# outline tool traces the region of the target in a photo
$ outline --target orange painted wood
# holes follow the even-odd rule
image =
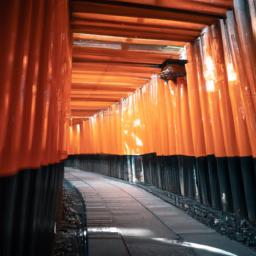
[[[186,43],[181,41],[165,40],[158,40],[148,39],[134,38],[117,36],[103,35],[88,34],[80,33],[75,33],[75,32],[71,35],[73,35],[73,40],[94,40],[102,42],[106,42],[123,43],[135,44],[154,45],[164,46],[168,45],[177,46],[184,46],[185,44]]]
[[[196,35],[187,35],[186,33],[180,34],[178,33],[174,34],[175,30],[168,30],[172,33],[167,33],[166,34],[167,30],[165,30],[165,33],[150,31],[144,31],[136,29],[132,30],[117,28],[112,28],[104,26],[99,27],[97,26],[89,26],[73,25],[72,27],[72,31],[76,33],[81,33],[99,35],[106,35],[122,37],[136,38],[145,39],[160,40],[179,41],[184,42],[191,41],[196,38]]]
[[[135,17],[127,16],[119,16],[103,14],[92,13],[82,12],[72,12],[72,19],[75,18],[83,19],[98,20],[109,22],[113,21],[114,22],[121,22],[125,24],[135,25],[136,24],[140,25],[140,24],[156,26],[160,26],[173,27],[184,29],[189,29],[201,31],[205,26],[205,24],[201,24],[190,22],[189,20],[183,21],[171,20],[165,19],[144,18]]]
[[[185,35],[193,37],[199,36],[200,32],[200,31],[192,29],[194,28],[186,29],[181,27],[169,26],[171,27],[165,26],[157,26],[144,24],[143,22],[139,23],[133,24],[122,22],[116,22],[110,21],[112,22],[96,20],[77,19],[73,19],[71,24],[75,31],[76,30],[80,27],[82,32],[84,27],[85,31],[86,31],[86,29],[91,27],[95,28],[95,34],[99,34],[96,32],[101,29],[99,28],[119,29],[127,31],[132,31],[134,32],[139,31],[143,32],[141,35],[142,38],[144,32],[158,33],[162,33],[166,35],[166,39],[168,39],[168,34],[176,36],[177,35]]]
[[[109,4],[99,3],[84,1],[71,1],[71,8],[72,12],[82,12],[102,14],[121,16],[135,17],[144,18],[161,19],[179,21],[184,21],[193,22],[199,24],[206,24],[204,25],[210,24],[214,22],[216,18],[210,15],[198,14],[191,12],[172,10],[169,11],[165,9],[155,9],[153,10],[149,8],[139,8],[132,5],[129,6],[125,5],[124,6],[120,5]]]
[[[127,77],[140,78],[144,80],[149,79],[152,74],[148,73],[123,72],[117,71],[118,72],[114,72],[111,70],[105,70],[101,71],[101,72],[97,70],[87,71],[75,71],[73,70],[72,74],[74,77],[79,74],[79,75],[83,75],[87,76],[98,75],[99,77],[104,76],[110,76],[123,77]]]
[[[103,96],[98,97],[86,96],[88,97],[83,96],[77,97],[71,96],[71,102],[77,101],[94,102],[117,102],[119,101],[119,97],[114,98],[112,97],[101,97]]]
[[[174,9],[191,11],[192,10],[196,12],[210,14],[221,16],[225,16],[226,10],[226,8],[212,4],[213,2],[214,1],[196,2],[198,1],[184,0],[171,0],[173,1],[165,0],[117,0],[111,1],[113,0],[106,0],[108,1],[120,3],[120,2],[131,3],[139,4],[144,5],[156,6],[166,8],[170,8]],[[230,6],[232,6],[232,1],[229,1]]]
[[[87,147],[83,147],[80,152],[85,153],[139,154],[155,152],[160,155],[185,155],[202,156],[213,154],[220,157],[227,156],[255,156],[255,130],[256,118],[254,104],[254,95],[255,83],[251,83],[253,74],[249,74],[250,64],[254,57],[253,53],[249,56],[244,53],[244,47],[241,43],[246,36],[251,40],[245,43],[250,46],[254,40],[252,36],[244,35],[242,29],[236,29],[240,26],[243,27],[247,18],[234,16],[230,11],[226,21],[222,21],[220,26],[216,24],[205,29],[203,34],[192,44],[187,44],[188,63],[186,65],[187,79],[178,79],[176,83],[171,82],[167,84],[155,77],[145,86],[131,94],[124,100],[104,110],[90,118],[79,123],[84,135],[80,138]],[[236,15],[245,15],[239,11]],[[248,24],[247,29],[251,26],[250,19]],[[71,129],[75,131],[75,127],[71,125]]]
[[[209,3],[214,6],[218,6],[228,8],[230,8],[230,10],[233,6],[233,0],[191,0],[191,1],[199,3],[204,3],[208,4]]]
[[[68,111],[68,92],[71,80],[71,56],[67,2],[63,0],[57,1],[52,0],[40,1],[26,1],[17,0],[13,1],[1,1],[0,6],[1,48],[6,50],[0,52],[0,83],[0,118],[1,122],[0,137],[0,176],[13,175],[25,168],[39,168],[40,166],[58,162],[67,156],[64,140],[65,134],[64,128],[68,128],[66,118]]]
[[[89,84],[82,83],[78,84],[72,84],[71,89],[72,91],[83,90],[93,90],[98,91],[96,90],[104,91],[108,91],[125,92],[130,92],[137,88],[139,86],[136,86],[129,84],[129,86],[121,86],[118,84],[115,86],[114,87],[112,83],[108,84],[100,84],[102,85],[96,84]]]
[[[160,68],[155,66],[156,65],[145,65],[138,63],[131,64],[123,62],[124,63],[112,63],[110,66],[110,62],[106,62],[102,61],[104,62],[94,62],[90,63],[86,62],[73,62],[72,66],[74,70],[101,70],[110,69],[113,71],[129,71],[133,72],[133,71],[137,72],[155,73],[159,72],[160,70]]]

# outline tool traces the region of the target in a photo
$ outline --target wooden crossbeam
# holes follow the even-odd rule
[[[153,26],[168,27],[186,29],[190,29],[198,31],[201,31],[205,26],[205,24],[199,24],[187,21],[181,21],[171,20],[161,19],[141,18],[135,17],[121,16],[105,15],[92,13],[80,12],[74,12],[76,13],[72,13],[71,19],[71,23],[74,19],[98,20],[97,21],[120,23],[130,25],[144,25]]]
[[[90,110],[99,111],[104,108],[106,108],[112,105],[112,103],[108,103],[110,104],[102,104],[96,105],[96,104],[92,106],[89,106],[81,104],[80,105],[76,104],[70,106],[71,110]]]
[[[81,33],[74,33],[72,34],[74,42],[75,41],[84,40],[94,40],[102,42],[107,42],[107,43],[111,42],[116,43],[129,43],[130,45],[135,44],[151,45],[168,46],[168,45],[175,46],[185,46],[186,42],[181,41],[167,40],[159,40],[136,38],[126,37],[116,36],[104,35],[100,35]]]
[[[233,0],[191,0],[192,2],[203,3],[209,4],[213,6],[223,7],[229,9],[231,9],[233,6]]]
[[[71,96],[71,101],[79,101],[96,102],[118,102],[120,98],[118,97],[115,98],[111,97],[105,98],[107,97],[93,97],[91,96],[87,97],[83,96],[77,97]]]
[[[114,76],[122,78],[123,77],[127,77],[140,78],[146,80],[147,80],[151,77],[152,73],[150,74],[151,73],[133,72],[125,72],[108,70],[106,69],[107,70],[97,71],[99,70],[83,71],[72,71],[72,76],[76,76],[78,74],[85,75],[83,76],[98,75],[99,77],[106,76]]]
[[[107,21],[96,20],[84,19],[73,19],[71,23],[73,29],[74,28],[78,27],[85,28],[91,27],[95,28],[96,34],[97,34],[98,29],[103,28],[115,29],[119,29],[129,31],[143,32],[160,33],[168,35],[168,34],[177,35],[187,35],[193,37],[197,36],[201,33],[197,29],[193,29],[193,28],[188,29],[180,27],[170,26],[165,26],[149,25],[142,23],[137,23],[133,24],[117,21],[119,22]],[[143,33],[142,36],[140,37],[143,37]]]
[[[104,90],[84,90],[75,89],[71,90],[71,96],[86,96],[84,97],[91,96],[96,96],[94,97],[101,96],[107,96],[105,97],[112,95],[110,96],[116,97],[114,96],[121,98],[126,96],[130,93],[129,92],[121,91],[123,92],[118,91]]]
[[[111,68],[112,71],[124,71],[128,70],[132,72],[134,71],[138,72],[142,71],[144,72],[155,73],[159,72],[160,68],[155,65],[145,65],[137,63],[132,64],[124,62],[120,63],[102,62],[73,62],[72,68],[74,69],[78,69],[85,70],[83,69],[89,70],[100,69],[107,68],[105,67]]]
[[[90,115],[94,114],[98,112],[98,109],[89,109],[91,110],[87,109],[88,110],[80,109],[71,109],[71,114],[74,115]]]
[[[73,55],[76,59],[76,57],[91,56],[102,56],[120,58],[126,59],[131,58],[131,59],[135,58],[142,59],[152,59],[156,60],[169,59],[179,59],[180,55],[179,53],[175,53],[171,52],[171,53],[167,52],[167,53],[163,52],[159,53],[145,52],[141,51],[129,50],[108,49],[95,47],[84,47],[74,46],[73,49]]]
[[[155,0],[156,1],[148,0],[105,0],[105,4],[106,2],[119,3],[128,3],[153,6],[158,6],[158,7],[175,9],[180,10],[190,11],[192,10],[197,13],[201,13],[214,15],[219,16],[224,16],[227,8],[232,8],[232,1],[230,0],[223,1],[223,0],[216,1],[216,0],[207,1],[181,0],[163,0],[159,1]]]
[[[108,91],[125,92],[131,92],[135,90],[138,86],[131,85],[129,86],[117,86],[119,85],[114,86],[110,84],[104,85],[105,84],[100,85],[96,84],[88,84],[82,83],[84,84],[72,84],[71,87],[71,91],[80,90],[98,90],[103,91],[101,90]]]
[[[208,25],[214,23],[216,19],[216,15],[197,14],[192,11],[194,10],[188,11],[174,9],[158,8],[157,7],[153,8],[143,6],[143,7],[136,5],[106,4],[103,2],[99,3],[86,1],[71,1],[71,8],[72,12],[82,12],[100,14],[104,14],[116,16],[124,16],[142,18],[163,19],[167,20],[184,21],[192,22],[194,23]]]
[[[114,83],[116,82],[120,84],[126,83],[125,84],[129,83],[134,84],[142,84],[148,81],[148,78],[128,76],[120,76],[117,74],[111,75],[113,76],[103,73],[101,76],[99,73],[93,74],[79,73],[73,73],[72,76],[72,82],[75,83],[81,83],[89,81],[89,83],[94,83],[103,84]]]
[[[191,41],[195,39],[196,35],[178,34],[176,31],[176,34],[170,33],[153,32],[147,31],[136,30],[132,30],[117,28],[112,28],[104,26],[101,27],[95,26],[72,25],[72,31],[76,33],[83,33],[99,35],[106,35],[124,37],[135,38],[148,39],[159,40],[163,40],[187,42]],[[199,35],[199,33],[196,34]]]

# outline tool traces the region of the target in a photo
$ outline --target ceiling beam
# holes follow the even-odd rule
[[[76,76],[77,74],[81,74],[86,76],[89,75],[107,76],[116,76],[121,78],[123,77],[127,77],[140,78],[145,80],[146,79],[150,79],[150,78],[152,74],[139,72],[125,72],[117,71],[115,72],[111,70],[107,70],[107,69],[105,70],[90,70],[92,71],[84,70],[73,70],[72,72],[72,76]]]
[[[85,82],[90,81],[89,83],[95,83],[104,84],[108,83],[117,82],[121,84],[125,83],[125,84],[129,83],[134,84],[140,83],[144,83],[148,81],[148,78],[135,77],[128,75],[130,76],[120,76],[117,74],[112,75],[112,76],[105,73],[101,74],[97,73],[92,74],[88,74],[81,72],[79,73],[73,73],[72,76],[72,83],[79,83],[81,80],[81,83]]]
[[[99,35],[105,35],[134,38],[146,39],[161,40],[178,41],[185,42],[189,42],[196,38],[199,34],[198,32],[198,34],[194,36],[185,34],[179,34],[155,32],[136,30],[120,29],[116,28],[92,26],[78,25],[72,25],[72,31],[76,33],[83,33]]]
[[[96,101],[103,102],[117,102],[119,101],[119,97],[114,97],[114,98],[110,96],[109,97],[105,97],[99,96],[97,97],[93,96],[95,97],[90,96],[84,97],[86,96],[75,96],[71,95],[71,101],[94,101],[98,102]]]
[[[140,38],[122,37],[118,36],[102,35],[98,35],[82,33],[73,33],[73,40],[93,40],[110,43],[108,42],[117,43],[129,43],[130,45],[135,44],[151,45],[168,46],[168,45],[173,46],[185,46],[186,42],[181,41],[165,40],[142,39]]]
[[[194,12],[215,15],[220,16],[225,15],[226,11],[226,8],[222,5],[218,4],[218,2],[214,0],[205,2],[186,0],[160,0],[162,1],[156,0],[105,0],[105,2],[120,3],[120,2],[125,3],[145,5],[162,7],[163,8],[169,8],[173,9],[190,11],[193,10]],[[228,2],[230,7],[232,6],[232,1],[225,1]],[[211,3],[215,2],[215,5]]]
[[[123,16],[143,18],[162,19],[169,20],[182,21],[186,21],[195,23],[200,24],[209,25],[215,22],[216,17],[223,17],[221,14],[220,16],[205,14],[198,14],[192,11],[194,10],[187,11],[174,9],[153,7],[147,6],[142,6],[131,4],[106,4],[106,2],[100,2],[100,3],[85,1],[71,1],[71,8],[72,12],[82,12],[100,14],[104,14],[116,16]]]
[[[97,87],[95,86],[102,88],[111,86],[115,88],[120,87],[125,87],[136,88],[145,84],[150,80],[150,77],[146,79],[136,81],[131,79],[130,81],[126,80],[121,81],[121,78],[119,77],[114,78],[116,79],[110,80],[104,79],[97,81],[93,79],[85,79],[87,78],[81,79],[72,79],[72,86],[70,87],[74,88],[73,84],[79,84],[83,86],[88,88],[91,87]],[[77,85],[76,88],[78,87]]]
[[[133,24],[121,22],[105,21],[96,20],[84,19],[73,19],[71,22],[71,26],[72,28],[76,26],[86,27],[105,28],[116,29],[120,29],[128,31],[140,31],[145,32],[145,31],[157,33],[171,34],[176,35],[184,35],[182,34],[193,36],[197,36],[200,34],[200,30],[195,30],[192,28],[188,29],[180,27],[170,26],[172,27],[165,26],[149,25],[141,23],[141,24],[137,23]]]
[[[97,47],[87,47],[73,46],[73,56],[76,57],[81,57],[90,55],[95,56],[96,56],[119,57],[124,59],[137,57],[139,59],[155,59],[159,60],[166,59],[180,59],[180,53],[178,52],[172,53],[174,52],[168,53],[170,52],[164,53],[166,52],[156,53],[149,52],[121,49],[123,50],[113,49],[109,49]]]
[[[109,65],[111,63],[98,62],[93,63],[81,62],[73,62],[72,67],[72,69],[77,70],[96,70],[108,69],[112,69],[110,70],[114,72],[123,71],[137,72],[152,73],[156,73],[160,71],[160,68],[153,65],[130,64],[128,63],[112,63],[113,64]]]
[[[103,2],[120,3],[138,4],[141,5],[156,6],[164,8],[169,8],[173,9],[189,11],[193,10],[194,12],[201,13],[209,14],[218,16],[222,16],[225,15],[227,8],[232,8],[232,1],[224,1],[220,0],[218,1],[214,0],[208,1],[184,0],[160,0],[162,1],[156,0],[106,0]],[[95,0],[92,1],[96,2],[100,2],[101,1]],[[222,3],[224,2],[225,4]]]
[[[81,100],[77,101],[79,100],[73,100],[75,101],[71,101],[70,104],[71,108],[81,108],[79,107],[85,108],[89,108],[87,109],[94,108],[99,108],[111,105],[112,104],[114,103],[110,101],[111,102],[103,101],[89,101]]]
[[[108,104],[103,104],[95,105],[97,104],[90,106],[81,104],[79,105],[80,104],[75,104],[70,106],[71,110],[91,110],[98,111],[104,108],[106,108],[112,105],[114,103],[110,103]]]
[[[96,97],[100,95],[101,97],[103,95],[107,96],[112,95],[110,96],[123,97],[128,96],[130,92],[120,91],[122,92],[118,91],[102,90],[86,90],[74,89],[72,90],[71,91],[71,96],[78,96],[76,95],[85,96],[94,96]]]
[[[105,15],[92,13],[80,12],[74,12],[76,13],[72,13],[71,19],[85,19],[96,20],[106,22],[117,22],[129,25],[139,25],[143,24],[144,25],[172,27],[173,28],[191,29],[195,30],[200,31],[205,27],[205,24],[199,24],[187,21],[181,21],[171,20],[161,19],[141,18],[135,17],[121,16]]]
[[[79,109],[71,109],[71,115],[82,115],[80,114],[85,115],[85,114],[87,115],[91,115],[96,113],[97,111],[98,113],[98,109],[89,109],[91,110],[87,109],[89,110]]]
[[[72,84],[71,87],[71,91],[80,90],[94,90],[107,91],[124,92],[132,92],[138,87],[136,86],[114,86],[110,84],[106,85],[91,84],[87,84],[83,83],[84,84]]]
[[[129,57],[125,58],[113,56],[100,56],[88,55],[85,55],[81,56],[74,56],[73,59],[74,62],[101,63],[109,63],[111,66],[113,63],[117,64],[119,63],[124,64],[122,63],[129,64],[134,64],[153,65],[158,66],[163,63],[166,59],[167,58],[158,59],[160,60],[146,58],[142,59],[139,59],[135,57]]]
[[[213,6],[223,7],[226,8],[231,9],[233,6],[233,0],[210,0],[210,4]],[[204,3],[208,4],[209,2],[209,0],[192,0],[190,1],[200,3]]]

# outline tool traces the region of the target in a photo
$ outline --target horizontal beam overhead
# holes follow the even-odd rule
[[[130,58],[135,58],[135,57],[143,59],[155,59],[159,60],[166,59],[179,59],[181,53],[177,52],[163,52],[157,53],[141,51],[132,50],[120,49],[122,50],[116,49],[111,49],[96,47],[86,47],[74,46],[73,49],[73,56],[76,57],[81,57],[90,55],[95,56],[107,56],[112,57],[112,56],[121,58],[125,59]]]
[[[216,19],[216,17],[223,17],[223,15],[212,15],[200,13],[201,14],[194,13],[193,10],[189,11],[179,10],[175,9],[159,8],[156,7],[152,8],[149,7],[130,4],[123,5],[119,4],[107,4],[103,2],[98,3],[94,2],[84,1],[71,1],[71,8],[72,12],[82,12],[100,14],[104,14],[118,16],[123,16],[143,18],[162,19],[169,20],[194,22],[193,23],[208,25],[212,24]]]
[[[112,102],[102,101],[97,102],[95,101],[89,101],[79,100],[81,101],[75,100],[76,101],[72,101],[70,102],[71,108],[81,107],[79,106],[86,108],[96,108],[100,107],[99,108],[103,106],[103,107],[107,105],[107,106],[112,104]]]
[[[199,24],[187,21],[180,21],[172,20],[160,19],[142,18],[136,17],[120,16],[106,15],[91,13],[80,12],[79,12],[72,13],[72,17],[71,15],[72,20],[78,19],[85,20],[83,19],[90,20],[96,20],[98,21],[120,23],[130,25],[144,25],[153,26],[168,27],[186,29],[192,29],[200,32],[205,26],[205,24]]]
[[[148,73],[136,72],[129,72],[113,71],[109,70],[105,69],[107,70],[97,71],[99,70],[85,71],[72,71],[72,75],[74,76],[78,74],[82,74],[86,76],[89,75],[98,75],[99,77],[107,75],[108,76],[114,76],[122,78],[123,77],[131,77],[136,78],[149,79],[151,76],[152,75]]]
[[[112,105],[112,103],[97,104],[96,106],[96,104],[91,106],[80,104],[78,104],[72,103],[75,104],[70,106],[71,110],[98,110],[98,111],[102,109],[102,108],[106,108]]]
[[[105,0],[105,2],[110,2],[115,3],[113,2],[121,3],[119,2],[126,3],[140,4],[143,5],[156,6],[166,8],[170,8],[180,10],[184,10],[189,11],[193,10],[194,12],[201,13],[210,14],[219,16],[220,15],[225,15],[226,11],[226,7],[232,7],[232,2],[231,0],[225,1],[226,5],[220,4],[224,2],[222,1],[204,1],[182,0],[165,0],[157,1],[153,0]]]
[[[136,64],[149,65],[147,66],[153,65],[156,67],[157,67],[165,61],[166,59],[163,58],[162,60],[148,59],[139,59],[134,57],[134,58],[131,57],[124,59],[122,57],[108,56],[98,56],[88,55],[78,56],[80,57],[74,56],[72,61],[77,62],[96,63],[109,63],[110,65],[115,64],[119,64],[117,63],[124,64]]]
[[[120,97],[128,96],[127,95],[131,92],[127,91],[119,91],[103,90],[105,89],[99,90],[92,90],[75,89],[71,90],[71,96],[78,96],[76,95],[83,96],[93,96],[104,95],[108,96],[110,95]]]
[[[126,80],[122,80],[121,77],[116,77],[114,81],[114,78],[113,80],[101,79],[103,80],[98,82],[95,80],[90,80],[85,78],[81,79],[77,79],[73,78],[72,80],[72,84],[86,84],[87,88],[89,86],[96,86],[101,87],[101,88],[110,86],[119,87],[130,87],[135,88],[139,86],[141,87],[142,86],[147,83],[150,79],[150,78],[138,80],[132,80],[128,81]],[[120,82],[117,80],[120,79]]]
[[[111,66],[107,63],[108,64],[102,63],[84,63],[74,62],[72,68],[73,72],[77,72],[82,71],[86,72],[95,71],[95,70],[100,72],[101,70],[115,72],[125,72],[138,73],[149,74],[156,73],[160,72],[160,68],[147,66],[137,65],[125,65],[113,63]]]
[[[142,69],[146,71],[152,70],[153,72],[161,70],[159,69],[161,68],[157,65],[144,63],[131,63],[123,61],[124,62],[117,63],[113,63],[108,61],[96,62],[77,61],[73,62],[73,68],[80,67],[85,67],[89,66],[99,68],[97,67],[104,66],[111,66],[111,68],[116,69],[114,68],[127,69],[127,68],[130,69],[136,68],[137,69]]]
[[[87,115],[79,116],[72,116],[72,120],[71,118],[72,122],[73,125],[80,123],[82,123],[82,121],[88,120],[91,116],[91,114],[85,114]]]
[[[180,46],[184,46],[186,43],[187,42],[168,40],[164,40],[146,39],[136,38],[116,36],[104,35],[100,35],[81,33],[73,33],[73,40],[95,40],[103,42],[109,42],[124,43],[135,44],[152,45],[167,46],[165,45]]]
[[[135,38],[146,39],[161,40],[178,41],[185,42],[189,42],[195,39],[196,35],[195,35],[179,34],[178,33],[174,34],[173,32],[168,34],[168,33],[155,32],[136,30],[132,30],[117,28],[112,28],[103,26],[101,27],[95,26],[73,25],[72,27],[72,31],[76,33],[83,33],[99,35],[106,35],[124,37]]]
[[[100,85],[100,86],[96,84],[88,84],[82,83],[84,84],[72,84],[71,89],[71,91],[75,91],[76,89],[81,90],[98,90],[103,91],[101,90],[107,91],[124,92],[130,92],[134,91],[137,87],[138,86],[114,86],[109,84],[107,85]]]
[[[233,0],[191,0],[192,2],[196,2],[210,4],[214,6],[225,7],[225,8],[229,8],[229,9],[233,7]]]
[[[96,101],[103,102],[117,102],[119,101],[119,97],[116,97],[114,98],[110,96],[108,97],[100,97],[102,96],[96,97],[89,96],[85,97],[86,96],[75,97],[71,95],[71,101],[89,101],[87,102],[93,101],[98,102]]]
[[[88,83],[92,83],[105,84],[110,82],[112,83],[117,82],[120,84],[134,83],[135,84],[140,83],[138,84],[144,83],[149,80],[148,79],[148,78],[128,76],[119,76],[118,74],[114,75],[111,75],[104,73],[100,75],[100,73],[87,74],[82,72],[78,73],[73,73],[72,76],[72,82],[78,81],[75,83],[79,83],[79,81]]]
[[[93,114],[98,112],[98,109],[86,109],[88,110],[80,109],[71,109],[71,114],[80,115]]]
[[[200,30],[195,30],[192,28],[187,29],[185,28],[180,27],[170,26],[148,25],[143,23],[132,23],[134,24],[129,23],[108,21],[95,20],[85,19],[74,19],[71,23],[72,27],[80,26],[83,27],[95,27],[96,32],[97,34],[97,30],[101,28],[120,29],[128,31],[140,31],[145,32],[145,31],[157,33],[171,34],[176,35],[184,34],[189,35],[194,37],[199,35],[200,34]]]

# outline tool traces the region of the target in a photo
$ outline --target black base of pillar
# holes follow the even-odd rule
[[[37,169],[23,170],[14,176],[4,177],[0,177],[0,255],[3,256],[45,256],[51,254],[52,245],[54,237],[54,228],[57,215],[57,209],[59,205],[63,181],[64,167],[64,163],[58,163]]]

